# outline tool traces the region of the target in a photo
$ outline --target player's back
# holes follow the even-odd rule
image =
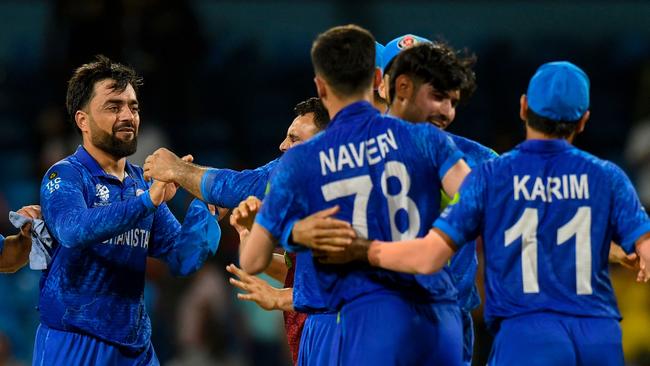
[[[608,252],[612,238],[629,248],[629,238],[619,237],[617,233],[626,233],[625,223],[617,214],[617,205],[622,204],[620,194],[628,194],[625,176],[616,166],[577,149],[564,140],[528,140],[503,156],[483,165],[480,172],[485,186],[483,227],[486,261],[486,320],[490,321],[534,312],[551,312],[571,315],[620,318],[608,274]],[[627,202],[633,202],[633,193],[630,199],[622,198]]]
[[[441,180],[448,168],[458,161],[461,155],[447,135],[430,125],[413,125],[391,117],[382,116],[369,103],[361,102],[347,107],[338,114],[325,132],[286,153],[284,158],[289,164],[280,165],[282,170],[288,165],[295,168],[294,172],[299,181],[292,183],[298,186],[304,196],[304,212],[309,214],[337,204],[341,207],[338,218],[351,222],[360,236],[387,241],[423,236],[439,213]],[[315,263],[319,280],[330,296],[328,306],[335,308],[366,293],[381,291],[406,292],[415,299],[419,294],[424,300],[455,301],[455,290],[446,271],[441,271],[426,291],[416,282],[413,276],[375,269],[355,263],[343,267]]]

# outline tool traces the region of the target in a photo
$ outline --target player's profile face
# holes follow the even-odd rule
[[[138,103],[135,91],[130,84],[121,92],[110,89],[114,81],[107,79],[96,83],[93,96],[89,104],[89,124],[91,143],[102,150],[118,158],[131,155],[137,150],[137,138],[140,120]]]
[[[317,128],[314,122],[314,113],[306,113],[306,114],[296,117],[289,127],[285,138],[279,147],[280,151],[285,152],[290,148],[307,140],[313,136],[318,132]]]
[[[459,90],[454,90],[447,92],[443,92],[436,89],[429,83],[419,85],[420,86],[413,94],[409,102],[409,113],[415,117],[414,121],[425,121],[433,124],[442,129],[448,128],[455,118],[456,109],[460,96]]]

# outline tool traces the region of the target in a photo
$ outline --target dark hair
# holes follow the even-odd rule
[[[577,130],[579,123],[579,119],[574,121],[558,121],[548,118],[540,116],[529,108],[528,107],[526,116],[527,120],[526,121],[531,128],[548,136],[559,138],[568,138]]]
[[[123,92],[129,84],[137,91],[144,81],[132,68],[112,61],[108,58],[102,55],[97,55],[94,61],[83,65],[77,68],[68,82],[66,101],[66,107],[74,125],[80,133],[75,121],[75,115],[77,111],[85,108],[93,96],[95,83],[107,79],[111,79],[115,81],[109,89],[118,92]]]
[[[308,99],[297,104],[294,108],[294,113],[296,117],[302,116],[309,113],[314,113],[314,118],[313,118],[316,128],[320,131],[324,130],[330,122],[329,114],[327,110],[320,99],[315,97],[313,97]]]
[[[390,62],[388,70],[389,78],[389,104],[394,100],[395,90],[395,81],[399,76],[404,74],[414,79],[416,83],[430,84],[439,91],[444,92],[459,90],[461,102],[465,102],[473,93],[476,88],[476,79],[472,68],[477,58],[473,55],[468,55],[466,50],[459,52],[444,42],[426,43],[417,44],[401,52]]]
[[[375,40],[370,32],[356,25],[347,25],[332,28],[319,35],[314,42],[311,51],[312,62],[316,74],[324,78],[337,94],[344,96],[354,95],[363,91],[371,85],[375,71]]]

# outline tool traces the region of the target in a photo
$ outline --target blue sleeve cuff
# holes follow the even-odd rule
[[[448,223],[442,219],[438,218],[432,226],[440,230],[450,237],[456,246],[458,248],[462,247],[466,241],[462,234],[454,228]]]
[[[200,188],[202,197],[204,201],[208,202],[212,202],[210,198],[211,194],[212,187],[211,186],[215,181],[214,177],[216,174],[216,169],[208,169],[203,173],[201,180]]]
[[[464,156],[462,152],[458,150],[449,157],[444,163],[441,167],[439,171],[439,179],[442,181],[443,178],[451,167],[459,161]]]
[[[303,245],[296,244],[291,241],[291,236],[293,228],[295,224],[298,220],[293,218],[285,227],[283,231],[280,239],[280,243],[284,249],[290,252],[296,252],[301,251],[306,249]]]
[[[148,212],[150,213],[156,210],[156,207],[153,202],[150,196],[149,190],[146,190],[144,193],[139,196],[144,205],[147,209]]]
[[[642,236],[650,231],[650,221],[644,224],[640,227],[632,232],[632,233],[622,240],[620,244],[624,251],[629,254],[635,252],[635,245],[637,240]]]

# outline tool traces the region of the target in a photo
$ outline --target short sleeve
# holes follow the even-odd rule
[[[634,244],[641,236],[650,231],[650,220],[647,213],[643,207],[635,190],[631,182],[622,170],[613,164],[611,164],[611,176],[613,180],[611,186],[613,190],[612,195],[613,202],[612,223],[615,242],[619,243],[624,250],[629,253],[634,252]]]
[[[478,169],[471,172],[466,178],[462,184],[458,194],[454,198],[436,221],[435,220],[434,226],[449,236],[457,246],[461,246],[465,243],[474,239],[479,235],[484,215],[484,203],[486,187],[484,176],[486,174],[484,169]]]

